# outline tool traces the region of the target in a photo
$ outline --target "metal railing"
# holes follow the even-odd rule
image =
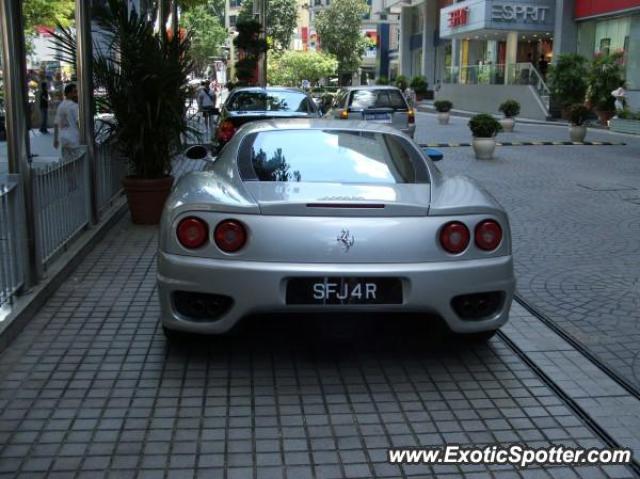
[[[43,269],[47,268],[52,259],[65,249],[75,236],[90,223],[91,214],[90,209],[90,199],[88,175],[88,164],[86,150],[79,149],[79,154],[74,158],[43,167],[32,169],[37,257]]]
[[[525,63],[505,64],[466,65],[460,66],[453,66],[446,69],[443,78],[443,83],[477,85],[481,84],[512,85],[528,85],[533,86],[537,93],[543,101],[548,109],[549,103],[550,91],[541,74],[533,64],[526,62]]]
[[[25,281],[24,256],[26,240],[24,225],[24,208],[21,188],[20,175],[0,175],[0,310],[11,303],[13,299]]]
[[[114,204],[115,199],[122,195],[123,191],[122,182],[122,178],[128,174],[128,166],[126,160],[119,156],[114,144],[110,142],[96,144],[95,153],[96,181],[95,185],[96,189],[96,199],[98,212],[100,216]]]

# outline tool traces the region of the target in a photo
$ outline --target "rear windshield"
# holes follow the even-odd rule
[[[398,110],[407,110],[407,105],[400,91],[392,89],[381,89],[379,90],[356,90],[352,92],[349,102],[349,107],[355,110],[373,108],[392,108]]]
[[[246,181],[374,183],[379,184],[414,183],[429,183],[429,178],[425,162],[407,141],[395,135],[381,133],[354,131],[309,129],[311,130],[278,130],[261,132],[250,135],[245,139],[240,149],[239,167],[242,178]]]
[[[227,102],[226,107],[227,111],[272,111],[293,112],[314,113],[316,110],[311,100],[303,93],[284,91],[241,91],[234,94]]]

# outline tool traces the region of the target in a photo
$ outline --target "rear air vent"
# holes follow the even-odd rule
[[[385,204],[368,204],[346,203],[309,203],[305,206],[312,208],[332,208],[355,209],[381,209],[385,208]]]

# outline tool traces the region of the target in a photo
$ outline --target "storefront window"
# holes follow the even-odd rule
[[[628,89],[640,89],[640,61],[637,57],[640,53],[640,15],[581,23],[578,28],[578,53],[588,58],[592,58],[595,54],[608,54],[618,52],[624,52],[623,60],[626,68],[626,76]]]

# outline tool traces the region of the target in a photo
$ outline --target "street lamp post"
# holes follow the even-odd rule
[[[35,218],[32,189],[32,181],[30,164],[30,146],[27,126],[28,122],[27,90],[24,33],[21,6],[22,0],[1,0],[0,5],[0,27],[2,31],[3,76],[5,92],[5,120],[7,136],[8,173],[20,174],[21,189],[25,208],[25,217],[21,220],[26,226],[27,249],[25,257],[19,259],[24,265],[26,287],[30,287],[36,282],[40,274],[35,237]]]
[[[267,6],[268,0],[254,0],[254,9],[253,13],[258,16],[261,27],[260,39],[266,40],[267,34],[266,35],[267,21]],[[258,82],[261,87],[266,87],[267,80],[267,51],[261,53],[258,63]]]
[[[80,137],[80,142],[87,146],[88,173],[91,196],[87,207],[89,211],[92,224],[97,224],[98,220],[97,199],[97,182],[95,158],[95,136],[93,98],[92,65],[93,58],[92,53],[91,14],[91,3],[84,0],[76,0],[77,61],[78,93]]]

